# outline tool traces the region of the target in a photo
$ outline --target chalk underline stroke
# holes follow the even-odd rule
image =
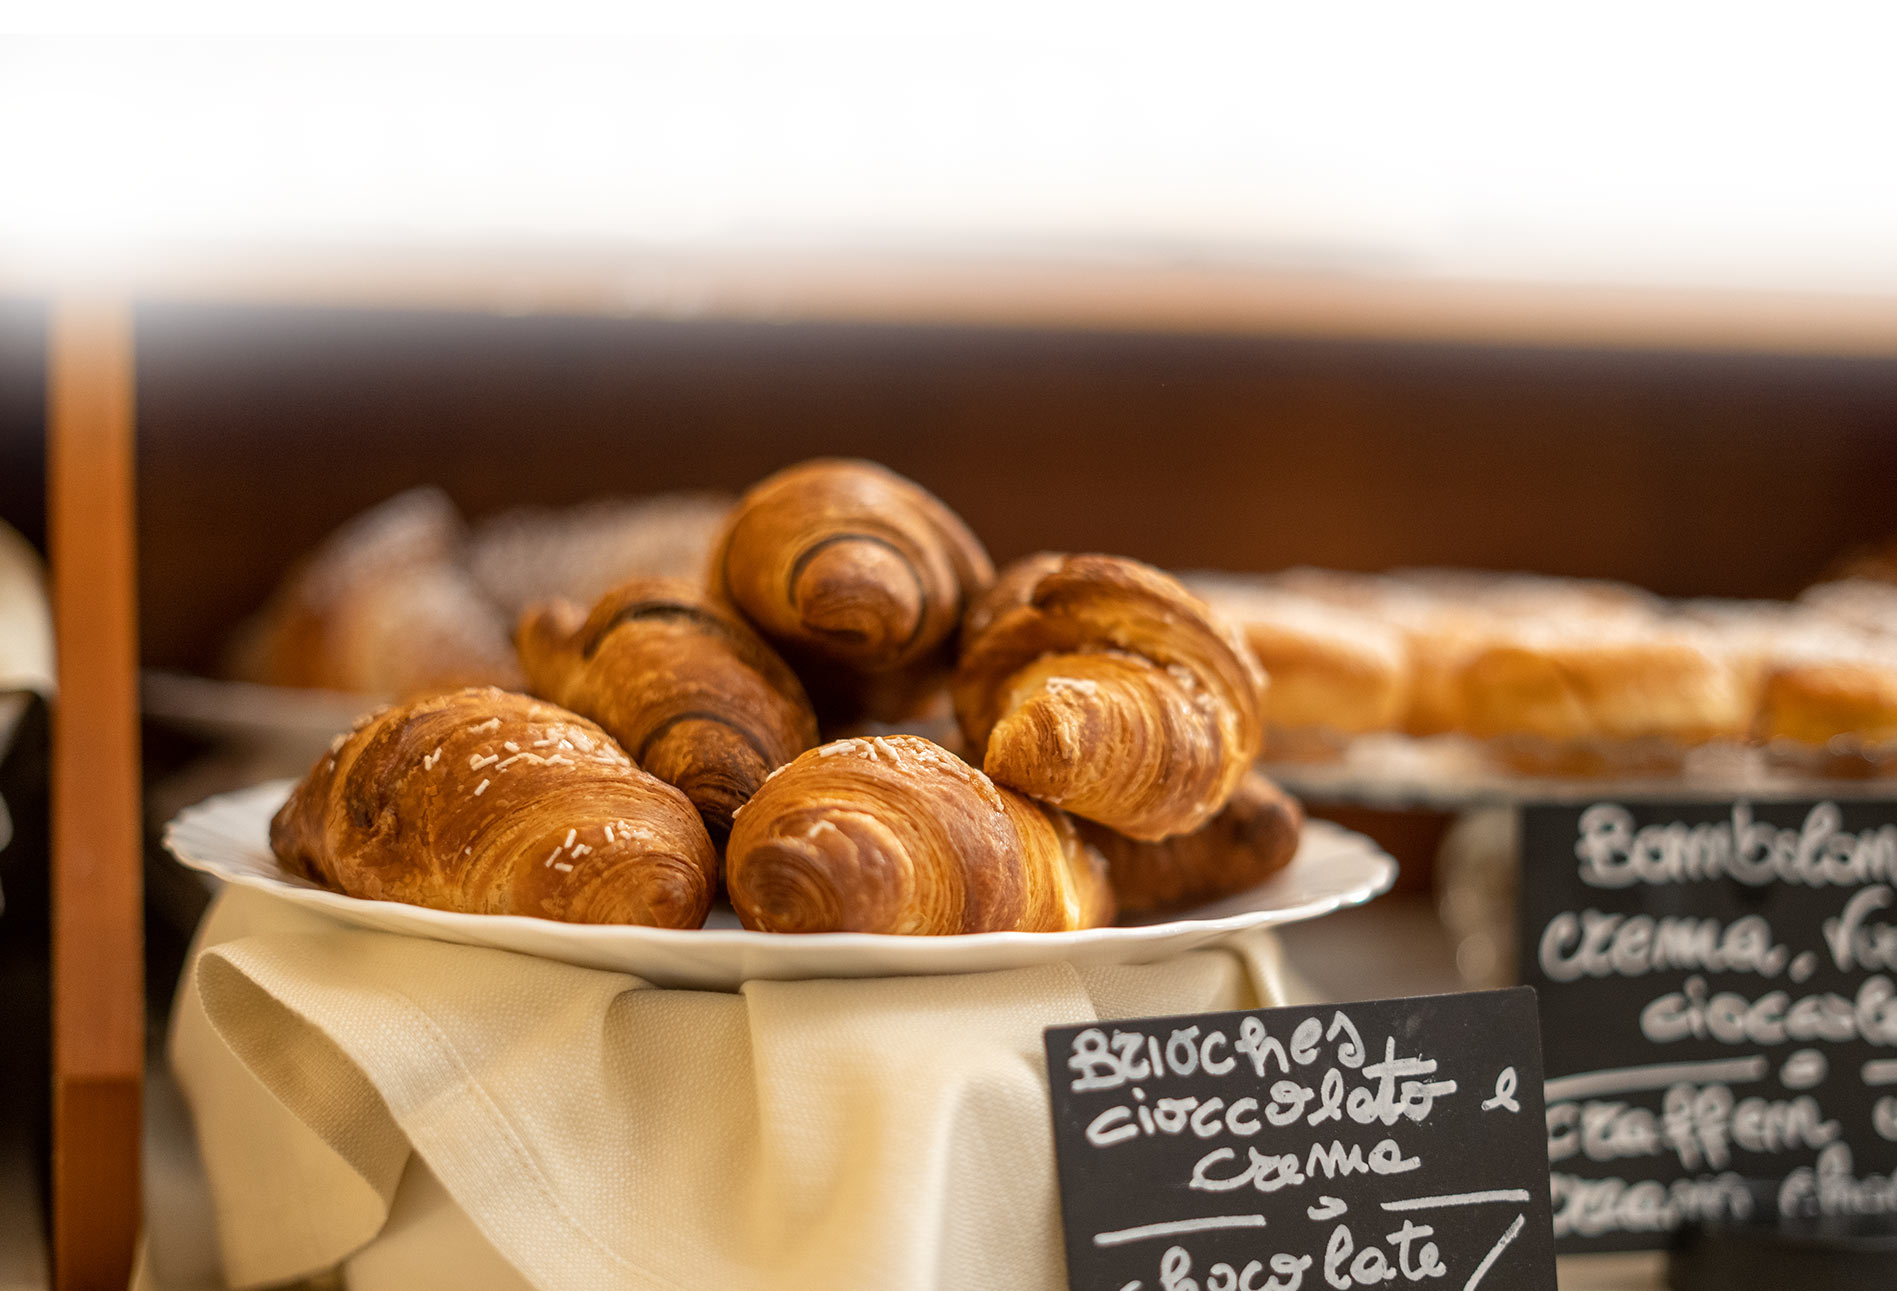
[[[1395,1212],[1483,1204],[1497,1202],[1528,1202],[1531,1194],[1525,1189],[1502,1189],[1421,1197],[1380,1203],[1384,1211]]]
[[[1865,1063],[1861,1070],[1862,1081],[1867,1086],[1885,1086],[1897,1083],[1897,1060],[1873,1060]]]
[[[1722,1082],[1738,1083],[1763,1079],[1769,1069],[1769,1062],[1763,1055],[1697,1063],[1661,1064],[1577,1074],[1548,1080],[1544,1086],[1544,1099],[1550,1103],[1607,1094],[1665,1088],[1678,1083]]]
[[[1106,1247],[1120,1245],[1149,1238],[1218,1229],[1261,1228],[1266,1226],[1266,1218],[1261,1214],[1210,1217],[1157,1223],[1096,1234],[1093,1239],[1095,1246]]]
[[[1517,1217],[1476,1268],[1464,1286],[1462,1291],[1474,1291],[1505,1249],[1512,1243],[1525,1227],[1526,1214]]]

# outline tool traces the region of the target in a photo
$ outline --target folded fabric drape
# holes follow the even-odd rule
[[[34,695],[51,697],[55,684],[51,614],[43,565],[34,549],[17,531],[0,521],[0,762],[4,762]],[[4,799],[0,801],[0,850],[4,850],[12,837],[11,817]]]
[[[953,977],[750,984],[735,994],[654,989],[636,978],[503,952],[352,929],[256,892],[228,889],[205,919],[174,1017],[170,1059],[193,1111],[229,1283],[242,1288],[342,1268],[353,1291],[540,1287],[544,1291],[727,1287],[1057,1290],[1065,1286],[1042,1029],[1089,1020],[1277,1005],[1290,994],[1274,938],[1264,932],[1148,967],[1075,968],[1062,965]]]
[[[13,528],[0,522],[0,692],[23,691],[50,697],[54,687],[54,663],[51,613],[43,564],[29,543]],[[4,739],[0,739],[0,750],[4,749]]]

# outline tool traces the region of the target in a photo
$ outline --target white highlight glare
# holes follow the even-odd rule
[[[1454,0],[1441,6],[1261,3],[1133,11],[1061,2],[989,32],[940,35],[853,39],[837,31],[878,30],[874,7],[832,7],[818,37],[738,37],[11,40],[0,44],[0,257],[242,242],[395,245],[827,246],[1268,262],[1291,268],[1484,277],[1897,290],[1897,167],[1885,164],[1897,87],[1885,64],[1897,37],[1897,9],[1861,4],[1764,11],[1707,3],[1544,6]]]

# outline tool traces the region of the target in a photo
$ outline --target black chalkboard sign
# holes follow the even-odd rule
[[[1542,1128],[1536,1012],[1532,991],[1516,990],[1128,1021],[1047,1030],[1046,1042],[1071,1291],[1287,1291],[1376,1286],[1551,1291],[1555,1285]]]
[[[1682,1223],[1897,1212],[1897,812],[1891,802],[1604,802],[1523,808],[1520,912],[1520,980],[1537,987],[1541,1006],[1554,1229],[1560,1251],[1654,1249]]]

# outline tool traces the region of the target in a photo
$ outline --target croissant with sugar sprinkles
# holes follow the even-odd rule
[[[639,578],[612,588],[588,614],[566,600],[533,607],[523,615],[515,637],[521,663],[534,692],[598,722],[648,772],[680,788],[699,810],[715,840],[728,835],[732,814],[774,770],[817,742],[817,723],[801,684],[786,664],[746,624],[687,583]]]
[[[991,583],[994,569],[981,543],[946,505],[912,482],[870,462],[822,459],[787,468],[752,487],[737,505],[712,560],[713,590],[730,601],[803,672],[805,682],[830,690],[905,691],[888,682],[889,675],[926,665],[944,654],[969,602]]]
[[[954,755],[920,736],[894,735],[839,740],[805,753],[775,774],[738,813],[726,853],[726,890],[745,927],[763,931],[803,933],[843,931],[927,935],[1004,931],[1063,931],[1104,925],[1114,914],[1102,860],[1061,812],[1004,789]]]
[[[1040,554],[1011,565],[968,615],[951,695],[972,755],[996,782],[1138,839],[1153,840],[1194,830],[1227,803],[1260,749],[1266,676],[1239,635],[1169,575],[1133,560],[1113,556]]]
[[[537,916],[560,921],[695,928],[704,924],[716,878],[716,854],[697,812],[679,790],[639,770],[599,726],[551,704],[491,688],[475,687],[380,710],[341,738],[295,789],[270,824],[271,848],[292,873],[347,895],[470,913]]]

